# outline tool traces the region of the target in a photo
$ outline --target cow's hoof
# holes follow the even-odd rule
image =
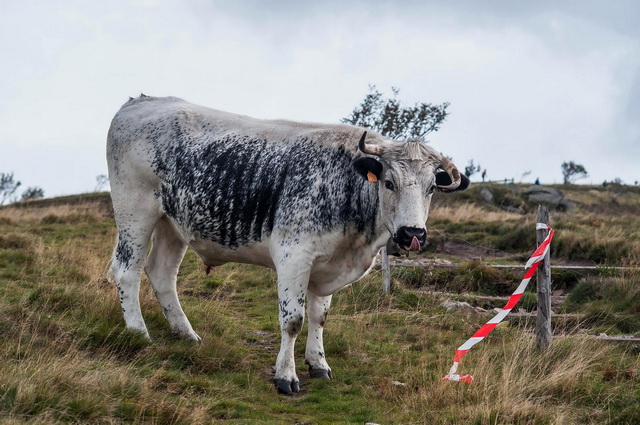
[[[299,381],[290,381],[282,379],[276,379],[275,382],[278,392],[286,395],[290,395],[294,393],[298,393],[300,390]]]
[[[172,331],[173,335],[178,338],[184,341],[193,342],[200,344],[202,343],[202,338],[194,332],[192,331]]]
[[[328,370],[318,368],[314,368],[310,366],[309,367],[309,373],[311,378],[315,378],[329,380],[333,378],[332,372],[330,369]]]
[[[186,340],[194,342],[200,344],[202,344],[202,338],[194,332],[193,334],[189,335],[189,337],[185,338]]]

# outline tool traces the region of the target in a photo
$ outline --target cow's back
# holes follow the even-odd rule
[[[355,155],[359,131],[356,127],[296,123],[285,121],[260,120],[193,105],[176,98],[141,97],[127,102],[115,116],[109,133],[108,150],[110,169],[116,180],[143,181],[154,191],[165,213],[194,238],[208,240],[232,248],[260,241],[275,228],[291,230],[292,237],[353,228],[360,232],[373,231],[377,202],[377,193],[373,185],[367,185],[349,166]]]

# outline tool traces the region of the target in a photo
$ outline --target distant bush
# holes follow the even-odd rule
[[[22,193],[21,200],[24,201],[39,199],[43,198],[44,196],[44,191],[42,188],[38,187],[29,187]]]
[[[463,264],[456,269],[456,275],[452,283],[452,287],[457,291],[462,292],[473,292],[496,293],[495,287],[499,279],[499,272],[494,268],[485,265],[478,261],[472,261]]]
[[[638,272],[619,277],[604,277],[598,276],[582,279],[579,283],[567,297],[566,304],[567,310],[572,311],[586,310],[586,315],[584,319],[584,324],[590,326],[597,326],[608,327],[615,332],[626,333],[640,333],[640,288],[637,284]]]
[[[602,283],[589,279],[582,279],[575,288],[571,291],[567,297],[567,302],[574,304],[583,304],[587,302],[592,301],[599,299],[601,296],[598,286]]]

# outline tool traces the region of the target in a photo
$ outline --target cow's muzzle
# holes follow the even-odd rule
[[[408,251],[419,251],[425,247],[427,242],[427,233],[425,229],[421,228],[402,226],[396,233],[393,238],[393,241],[397,243],[402,248]]]

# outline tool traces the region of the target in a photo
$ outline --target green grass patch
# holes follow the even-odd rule
[[[596,276],[583,279],[567,296],[566,307],[568,311],[585,311],[585,323],[608,333],[620,334],[640,334],[640,287],[637,283],[638,273],[632,273],[623,277],[606,277]]]

